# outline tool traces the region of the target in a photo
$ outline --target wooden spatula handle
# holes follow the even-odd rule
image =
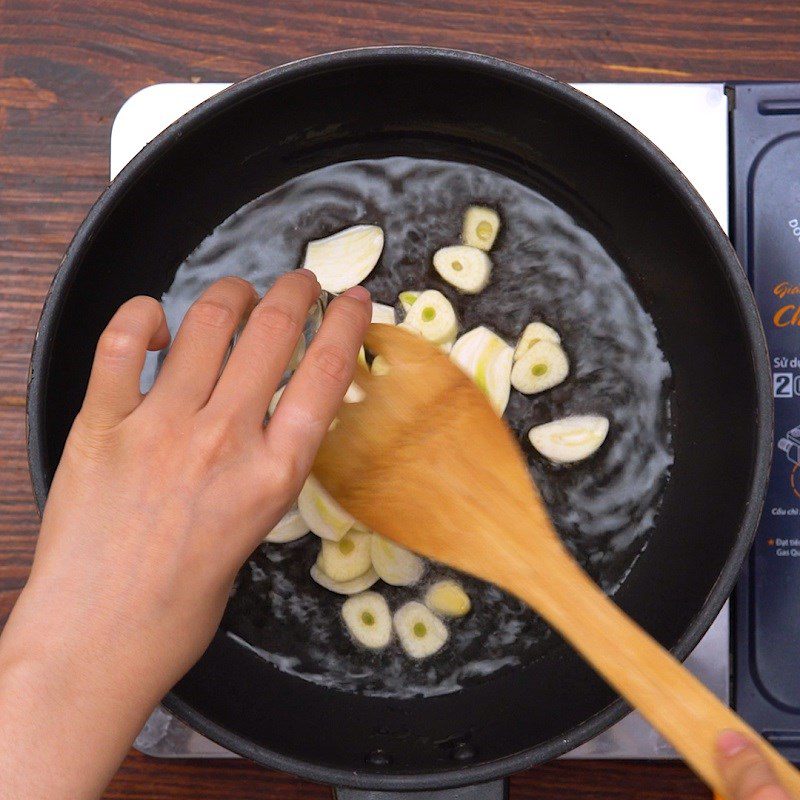
[[[682,664],[619,609],[565,552],[548,564],[547,574],[534,577],[523,586],[508,587],[542,614],[602,676],[666,738],[694,770],[715,791],[724,797],[726,790],[716,762],[716,738],[725,729],[737,730],[759,744],[783,785],[793,797],[800,798],[800,773],[770,745],[688,671]]]

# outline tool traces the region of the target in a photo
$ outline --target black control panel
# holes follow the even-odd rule
[[[731,111],[731,202],[732,238],[751,281],[766,333],[772,367],[775,420],[773,464],[767,496],[757,536],[734,597],[733,634],[733,699],[736,710],[790,759],[800,763],[800,84],[735,84],[727,87]]]

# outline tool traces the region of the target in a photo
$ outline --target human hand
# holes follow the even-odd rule
[[[718,759],[719,767],[728,790],[725,800],[792,800],[787,791],[781,787],[770,765],[758,750],[757,746],[740,733],[728,730],[722,733],[718,740]]]
[[[368,291],[358,286],[334,300],[267,428],[263,424],[267,407],[302,332],[308,310],[321,291],[313,274],[301,269],[281,277],[259,304],[252,286],[237,278],[226,278],[211,286],[188,312],[150,392],[143,397],[138,387],[146,350],[163,349],[170,341],[163,310],[155,299],[138,296],[121,307],[100,339],[84,404],[73,425],[48,498],[31,576],[0,640],[0,718],[7,713],[2,690],[4,674],[13,685],[43,682],[53,701],[72,710],[62,721],[57,712],[46,723],[46,735],[61,723],[65,740],[83,735],[99,749],[110,736],[115,743],[112,771],[153,706],[199,657],[215,633],[238,568],[295,499],[350,382],[371,311]],[[220,374],[231,338],[243,317],[252,310],[245,328]],[[41,793],[49,797],[83,797],[80,783],[66,792]],[[88,717],[82,735],[77,716]],[[76,696],[65,698],[58,693],[65,687]],[[111,774],[104,774],[96,788],[102,789]]]

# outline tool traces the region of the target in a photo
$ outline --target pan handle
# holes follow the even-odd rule
[[[334,790],[335,800],[508,800],[508,779],[502,779],[491,782],[458,788],[439,790],[411,791],[388,791],[339,788]]]

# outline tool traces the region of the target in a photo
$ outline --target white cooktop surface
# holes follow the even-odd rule
[[[635,126],[664,151],[699,191],[726,231],[728,224],[728,122],[727,103],[722,84],[577,84],[578,88],[606,105]],[[154,137],[184,113],[225,88],[228,84],[175,84],[152,85],[133,95],[121,108],[112,127],[110,171],[112,179]],[[565,758],[675,758],[672,748],[635,712],[601,735],[569,754]],[[159,708],[150,718],[135,743],[136,748],[150,755],[162,757],[233,757],[231,753],[192,731]],[[727,605],[708,633],[686,663],[716,694],[727,701],[729,688],[729,626]]]

